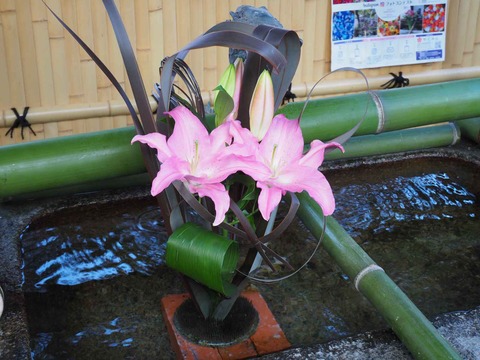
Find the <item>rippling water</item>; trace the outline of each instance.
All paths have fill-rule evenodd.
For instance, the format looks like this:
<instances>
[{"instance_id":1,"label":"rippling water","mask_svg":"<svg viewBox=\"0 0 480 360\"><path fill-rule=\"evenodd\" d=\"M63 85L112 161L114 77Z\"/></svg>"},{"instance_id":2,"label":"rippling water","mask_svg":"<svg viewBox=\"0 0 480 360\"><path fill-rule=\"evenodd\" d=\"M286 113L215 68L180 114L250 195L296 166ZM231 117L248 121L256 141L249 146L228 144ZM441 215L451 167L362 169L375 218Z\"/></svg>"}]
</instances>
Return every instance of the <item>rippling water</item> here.
<instances>
[{"instance_id":1,"label":"rippling water","mask_svg":"<svg viewBox=\"0 0 480 360\"><path fill-rule=\"evenodd\" d=\"M409 177L400 176L378 183L369 183L350 185L341 188L335 193L337 204L337 217L352 236L360 235L364 231L375 234L385 231L393 231L407 222L418 222L424 220L436 220L456 218L473 218L477 217L476 195L452 179L447 173L441 172ZM360 200L358 194L362 194Z\"/></svg>"},{"instance_id":2,"label":"rippling water","mask_svg":"<svg viewBox=\"0 0 480 360\"><path fill-rule=\"evenodd\" d=\"M163 264L166 238L156 205L151 199L138 200L69 209L37 219L22 233L26 295L34 358L173 358L160 310L160 298L168 293L184 291L178 276ZM417 160L386 166L327 173L337 200L336 217L349 232L427 315L479 306L480 293L480 198L480 182L478 171L467 164L448 161ZM321 249L300 273L284 281L270 285L254 283L261 291L291 342L296 345L315 343L371 329L385 327L384 323L367 302L353 287L350 280ZM302 265L317 243L300 222L296 221L276 245L274 249L296 266Z\"/></svg>"},{"instance_id":3,"label":"rippling water","mask_svg":"<svg viewBox=\"0 0 480 360\"><path fill-rule=\"evenodd\" d=\"M131 202L119 203L114 206L93 207L63 210L61 213L43 217L29 226L21 236L24 254L25 290L29 291L32 286L41 290L48 284L67 285L75 285L94 280L104 280L115 276L132 273L149 274L163 262L167 236L157 206L143 202Z\"/></svg>"}]
</instances>

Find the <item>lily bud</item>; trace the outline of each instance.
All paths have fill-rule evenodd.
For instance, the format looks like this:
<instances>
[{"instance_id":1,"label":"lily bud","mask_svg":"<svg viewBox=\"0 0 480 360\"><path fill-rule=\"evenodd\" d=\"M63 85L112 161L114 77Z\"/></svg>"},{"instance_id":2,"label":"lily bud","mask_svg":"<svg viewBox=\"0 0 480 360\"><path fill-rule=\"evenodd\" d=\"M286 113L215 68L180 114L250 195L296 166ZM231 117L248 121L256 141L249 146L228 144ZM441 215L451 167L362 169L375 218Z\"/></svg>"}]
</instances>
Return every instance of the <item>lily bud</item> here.
<instances>
[{"instance_id":1,"label":"lily bud","mask_svg":"<svg viewBox=\"0 0 480 360\"><path fill-rule=\"evenodd\" d=\"M235 85L233 94L231 95L233 99L234 105L233 112L232 110L233 119L236 119L237 117L239 103L243 77L244 73L244 64L242 59L241 58L237 58L234 64L235 68Z\"/></svg>"},{"instance_id":2,"label":"lily bud","mask_svg":"<svg viewBox=\"0 0 480 360\"><path fill-rule=\"evenodd\" d=\"M233 97L235 86L236 79L235 68L234 64L229 64L229 65L223 74L221 78L218 86L220 86L227 92L230 97ZM214 103L216 102L218 91L216 91L214 97Z\"/></svg>"},{"instance_id":3,"label":"lily bud","mask_svg":"<svg viewBox=\"0 0 480 360\"><path fill-rule=\"evenodd\" d=\"M239 57L234 64L230 64L224 73L217 88L215 90L214 104L215 118L215 126L217 127L228 119L233 120L237 117L241 87L244 69L243 62Z\"/></svg>"},{"instance_id":4,"label":"lily bud","mask_svg":"<svg viewBox=\"0 0 480 360\"><path fill-rule=\"evenodd\" d=\"M250 117L250 130L259 141L262 140L271 124L274 114L274 92L272 79L268 70L264 70L259 77L252 96L249 113Z\"/></svg>"}]
</instances>

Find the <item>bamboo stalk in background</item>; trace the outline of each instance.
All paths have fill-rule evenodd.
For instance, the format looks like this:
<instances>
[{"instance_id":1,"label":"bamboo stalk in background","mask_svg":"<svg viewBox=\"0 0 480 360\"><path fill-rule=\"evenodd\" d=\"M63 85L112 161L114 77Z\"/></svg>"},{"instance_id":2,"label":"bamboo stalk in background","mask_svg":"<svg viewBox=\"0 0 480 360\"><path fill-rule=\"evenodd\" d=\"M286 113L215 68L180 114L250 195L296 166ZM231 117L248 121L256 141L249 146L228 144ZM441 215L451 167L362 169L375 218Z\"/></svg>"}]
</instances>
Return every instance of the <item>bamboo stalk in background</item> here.
<instances>
[{"instance_id":1,"label":"bamboo stalk in background","mask_svg":"<svg viewBox=\"0 0 480 360\"><path fill-rule=\"evenodd\" d=\"M454 123L446 124L386 132L381 134L357 136L352 138L344 144L345 153L342 153L338 148L324 155L326 160L344 159L376 155L381 155L408 151L421 149L425 149L448 146L456 144L460 139L460 131Z\"/></svg>"},{"instance_id":2,"label":"bamboo stalk in background","mask_svg":"<svg viewBox=\"0 0 480 360\"><path fill-rule=\"evenodd\" d=\"M433 70L408 74L402 74L410 80L410 86L414 86L469 79L480 77L480 66L470 67ZM317 86L313 91L312 96L325 96L358 92L367 90L364 79L358 76L354 78L344 78L340 77L344 72L339 73L328 77ZM293 84L292 88L292 92L296 94L299 98L305 98L315 83L313 82L307 82L302 84ZM370 89L381 89L381 85L393 78L389 75L373 76L369 75L368 78Z\"/></svg>"},{"instance_id":3,"label":"bamboo stalk in background","mask_svg":"<svg viewBox=\"0 0 480 360\"><path fill-rule=\"evenodd\" d=\"M429 321L393 281L375 263L368 255L349 235L333 217L327 217L325 233L322 244L324 248L334 259L341 268L352 280L356 280L356 287L372 304L380 313L416 359L460 359L459 355L451 346L437 331ZM320 206L304 192L298 195L301 205L297 213L299 217L318 240L322 236L324 219ZM363 270L364 276L357 278ZM364 272L365 269L373 269L369 272Z\"/></svg>"},{"instance_id":4,"label":"bamboo stalk in background","mask_svg":"<svg viewBox=\"0 0 480 360\"><path fill-rule=\"evenodd\" d=\"M480 143L480 117L476 117L476 118L461 120L457 122L457 124L461 130L463 136L464 135L468 138L478 143Z\"/></svg>"},{"instance_id":5,"label":"bamboo stalk in background","mask_svg":"<svg viewBox=\"0 0 480 360\"><path fill-rule=\"evenodd\" d=\"M86 118L107 117L128 114L128 109L123 100L113 100L101 103L99 102L77 104L59 105L48 108L33 108L29 110L28 116L28 120L31 124L52 123L71 120L76 120ZM9 108L3 111L3 116L0 120L0 127L8 127L12 125L15 120L15 116ZM157 106L156 101L152 98L150 98L150 105L153 111L155 111Z\"/></svg>"},{"instance_id":6,"label":"bamboo stalk in background","mask_svg":"<svg viewBox=\"0 0 480 360\"><path fill-rule=\"evenodd\" d=\"M419 126L480 116L480 78L474 79L455 81L431 85L425 85L416 87L347 95L310 101L302 117L301 125L306 143L315 139L330 140L354 127L364 116L365 110L368 106L364 121L356 134L361 135L383 132ZM278 111L290 118L297 118L304 105L302 101L289 104Z\"/></svg>"}]
</instances>

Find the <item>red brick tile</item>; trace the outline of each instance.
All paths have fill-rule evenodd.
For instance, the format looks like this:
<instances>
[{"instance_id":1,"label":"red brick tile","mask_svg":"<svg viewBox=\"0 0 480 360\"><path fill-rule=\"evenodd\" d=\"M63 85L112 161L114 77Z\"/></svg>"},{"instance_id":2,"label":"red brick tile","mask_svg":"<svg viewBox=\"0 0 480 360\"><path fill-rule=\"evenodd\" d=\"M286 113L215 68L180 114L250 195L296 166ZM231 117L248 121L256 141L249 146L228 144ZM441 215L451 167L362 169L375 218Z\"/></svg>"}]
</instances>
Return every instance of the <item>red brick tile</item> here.
<instances>
[{"instance_id":1,"label":"red brick tile","mask_svg":"<svg viewBox=\"0 0 480 360\"><path fill-rule=\"evenodd\" d=\"M291 346L267 305L262 296L257 291L246 291L241 295L251 301L259 314L259 324L256 331L250 338L240 343L225 347L212 347L196 345L183 337L175 328L173 324L173 319L176 309L188 298L188 294L178 294L168 295L162 298L162 310L171 342L173 348L179 360L209 359L218 360L238 360L280 351L288 348Z\"/></svg>"},{"instance_id":2,"label":"red brick tile","mask_svg":"<svg viewBox=\"0 0 480 360\"><path fill-rule=\"evenodd\" d=\"M249 358L258 356L258 354L255 347L250 339L248 339L236 344L226 347L218 347L218 351L222 359L223 360L237 360Z\"/></svg>"},{"instance_id":3,"label":"red brick tile","mask_svg":"<svg viewBox=\"0 0 480 360\"><path fill-rule=\"evenodd\" d=\"M246 291L241 295L250 300L260 315L260 321L256 332L251 337L254 344L259 355L263 355L287 349L291 347L291 345L267 305L260 293L253 291Z\"/></svg>"}]
</instances>

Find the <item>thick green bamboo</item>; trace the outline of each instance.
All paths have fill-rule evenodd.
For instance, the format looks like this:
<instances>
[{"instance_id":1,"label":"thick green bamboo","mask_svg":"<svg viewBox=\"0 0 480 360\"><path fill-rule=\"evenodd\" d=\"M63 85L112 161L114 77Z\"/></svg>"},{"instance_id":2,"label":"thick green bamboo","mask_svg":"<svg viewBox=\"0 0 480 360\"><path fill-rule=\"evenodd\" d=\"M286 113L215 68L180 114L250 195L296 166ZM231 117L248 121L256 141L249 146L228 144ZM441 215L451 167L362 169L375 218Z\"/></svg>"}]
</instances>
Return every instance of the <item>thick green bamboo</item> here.
<instances>
[{"instance_id":1,"label":"thick green bamboo","mask_svg":"<svg viewBox=\"0 0 480 360\"><path fill-rule=\"evenodd\" d=\"M105 131L83 135L70 136L16 145L7 146L0 148L0 200L16 195L80 184L98 180L106 180L146 172L138 144L129 145L135 131L131 127L109 131Z\"/></svg>"},{"instance_id":2,"label":"thick green bamboo","mask_svg":"<svg viewBox=\"0 0 480 360\"><path fill-rule=\"evenodd\" d=\"M65 137L22 144L0 147L0 199L27 193L75 185L143 172L144 168L137 145L130 146L130 140L135 134L133 127L109 131ZM385 120L385 131L466 118L479 117L480 79L471 79L438 84L376 92L383 105ZM308 104L301 125L307 143L316 138L327 140L339 135L354 126L362 117L366 102L370 104L368 114L358 134L372 134L378 130L378 110L370 95L365 93L312 101ZM297 116L303 104L299 102L285 106L281 111L293 118Z\"/></svg>"},{"instance_id":3,"label":"thick green bamboo","mask_svg":"<svg viewBox=\"0 0 480 360\"><path fill-rule=\"evenodd\" d=\"M475 117L477 118L466 119L458 121L457 120L457 124L461 130L462 134L462 136L464 136L478 143L480 143L480 117Z\"/></svg>"},{"instance_id":4,"label":"thick green bamboo","mask_svg":"<svg viewBox=\"0 0 480 360\"><path fill-rule=\"evenodd\" d=\"M344 145L345 152L343 153L338 149L326 154L325 160L343 159L368 156L389 154L414 150L448 146L453 145L460 139L460 132L457 126L452 123L448 124L436 125L418 128L393 131L374 135L366 135L354 137L349 140Z\"/></svg>"},{"instance_id":5,"label":"thick green bamboo","mask_svg":"<svg viewBox=\"0 0 480 360\"><path fill-rule=\"evenodd\" d=\"M306 143L314 139L329 140L349 130L362 119L368 103L368 110L363 123L355 135L362 135L432 124L448 121L452 121L480 116L480 78L405 88L373 91L373 96L368 93L363 93L313 100L309 102L303 115L301 125ZM302 101L286 105L278 111L290 118L297 118L304 104Z\"/></svg>"},{"instance_id":6,"label":"thick green bamboo","mask_svg":"<svg viewBox=\"0 0 480 360\"><path fill-rule=\"evenodd\" d=\"M438 332L430 322L401 290L375 263L338 223L333 217L327 217L326 222L326 227L322 245L347 275L358 284L357 288L372 304L380 313L416 359L460 359L459 355L452 347ZM316 202L305 193L298 194L301 205L297 213L300 218L315 237L320 238L323 231L324 218L320 208ZM359 279L361 273L365 274ZM365 269L373 270L364 272Z\"/></svg>"},{"instance_id":7,"label":"thick green bamboo","mask_svg":"<svg viewBox=\"0 0 480 360\"><path fill-rule=\"evenodd\" d=\"M135 134L132 128L100 132L8 146L0 148L0 199L7 199L13 196L36 193L36 196L51 195L55 193L68 193L125 186L131 183L144 183L145 179L131 176L146 172L137 145L130 145L130 140ZM452 145L458 137L456 128L451 124L434 126L394 131L376 135L365 135L352 138L345 145L345 153L335 150L325 156L327 160L386 154L389 153ZM36 181L31 181L33 173Z\"/></svg>"}]
</instances>

